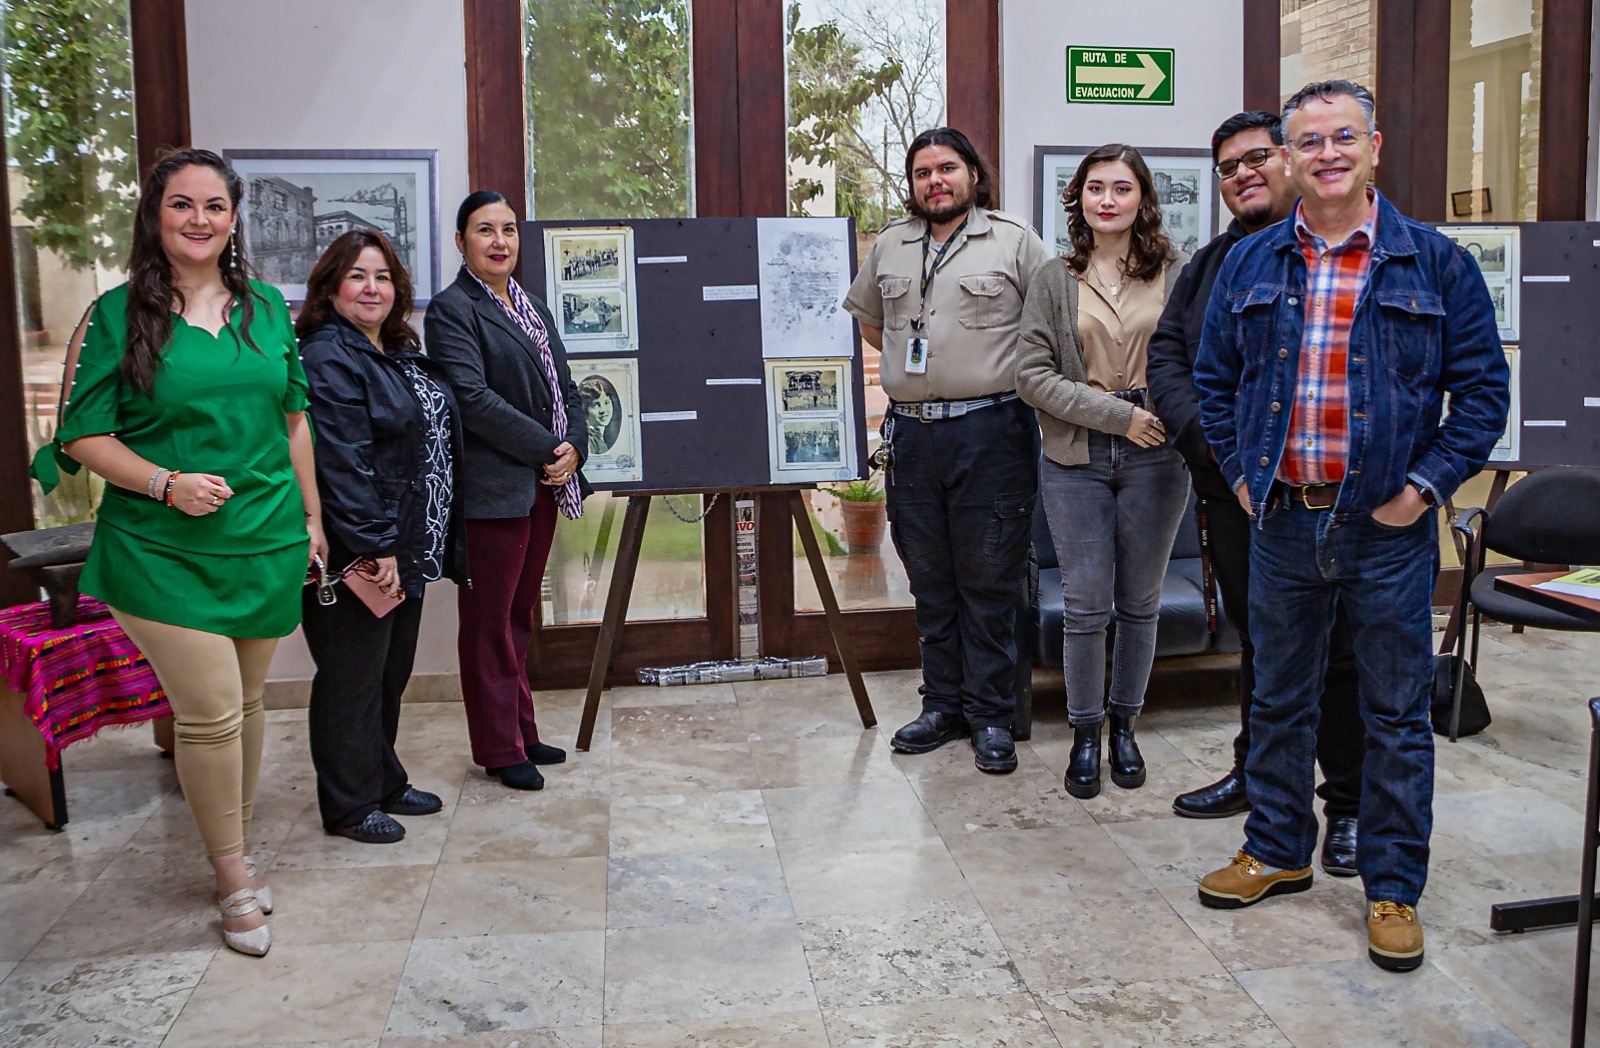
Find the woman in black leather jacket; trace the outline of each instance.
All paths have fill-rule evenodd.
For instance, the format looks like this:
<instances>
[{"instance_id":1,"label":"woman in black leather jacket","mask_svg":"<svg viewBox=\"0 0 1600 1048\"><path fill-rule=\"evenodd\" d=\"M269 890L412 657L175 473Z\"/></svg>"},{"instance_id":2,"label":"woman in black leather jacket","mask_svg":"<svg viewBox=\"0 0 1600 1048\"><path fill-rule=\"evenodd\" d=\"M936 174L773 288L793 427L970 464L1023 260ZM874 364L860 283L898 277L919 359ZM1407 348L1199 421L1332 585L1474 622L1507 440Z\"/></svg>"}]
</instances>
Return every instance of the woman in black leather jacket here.
<instances>
[{"instance_id":1,"label":"woman in black leather jacket","mask_svg":"<svg viewBox=\"0 0 1600 1048\"><path fill-rule=\"evenodd\" d=\"M412 284L390 242L380 232L357 229L333 241L307 280L307 297L297 323L315 437L315 461L329 546L328 577L344 576L345 585L306 587L303 630L317 668L310 693L309 730L322 821L327 831L367 844L399 841L406 831L391 815L427 815L441 810L441 798L412 787L394 748L402 695L412 672L426 583L445 577L466 585L465 518L455 469L463 459L459 408L437 364L421 353L418 336L408 321L413 299Z\"/></svg>"}]
</instances>

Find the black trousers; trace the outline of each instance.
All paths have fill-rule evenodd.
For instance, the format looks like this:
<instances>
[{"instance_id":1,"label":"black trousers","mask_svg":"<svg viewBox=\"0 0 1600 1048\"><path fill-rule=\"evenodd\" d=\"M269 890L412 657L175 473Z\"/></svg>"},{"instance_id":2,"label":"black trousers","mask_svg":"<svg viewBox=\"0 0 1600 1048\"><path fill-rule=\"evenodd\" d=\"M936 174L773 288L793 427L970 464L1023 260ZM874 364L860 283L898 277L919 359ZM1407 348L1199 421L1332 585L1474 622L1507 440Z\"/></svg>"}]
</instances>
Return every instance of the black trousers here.
<instances>
[{"instance_id":1,"label":"black trousers","mask_svg":"<svg viewBox=\"0 0 1600 1048\"><path fill-rule=\"evenodd\" d=\"M317 778L317 794L322 823L328 830L357 824L384 802L398 799L408 784L407 774L394 749L402 697L412 672L424 599L409 597L384 618L375 617L358 598L340 585L338 602L328 607L317 603L313 586L305 589L303 631L317 668L312 682L309 712L310 749Z\"/></svg>"},{"instance_id":2,"label":"black trousers","mask_svg":"<svg viewBox=\"0 0 1600 1048\"><path fill-rule=\"evenodd\" d=\"M1352 631L1343 610L1336 607L1334 624L1329 640L1329 655L1320 707L1317 753L1325 782L1316 789L1324 804L1324 815L1330 818L1358 816L1366 730L1361 719ZM1207 519L1213 569L1229 620L1240 634L1242 648L1239 681L1241 728L1234 741L1235 767L1242 772L1250 746L1250 708L1255 685L1254 648L1249 632L1248 601L1252 521L1235 499L1203 498L1199 504Z\"/></svg>"},{"instance_id":3,"label":"black trousers","mask_svg":"<svg viewBox=\"0 0 1600 1048\"><path fill-rule=\"evenodd\" d=\"M893 415L892 454L888 475L888 507L893 541L907 571L921 644L923 710L963 713L972 727L1011 727L1015 700L1017 609L1027 587L1027 558L1038 479L1038 429L1032 409L1016 400L949 419L930 422Z\"/></svg>"}]
</instances>

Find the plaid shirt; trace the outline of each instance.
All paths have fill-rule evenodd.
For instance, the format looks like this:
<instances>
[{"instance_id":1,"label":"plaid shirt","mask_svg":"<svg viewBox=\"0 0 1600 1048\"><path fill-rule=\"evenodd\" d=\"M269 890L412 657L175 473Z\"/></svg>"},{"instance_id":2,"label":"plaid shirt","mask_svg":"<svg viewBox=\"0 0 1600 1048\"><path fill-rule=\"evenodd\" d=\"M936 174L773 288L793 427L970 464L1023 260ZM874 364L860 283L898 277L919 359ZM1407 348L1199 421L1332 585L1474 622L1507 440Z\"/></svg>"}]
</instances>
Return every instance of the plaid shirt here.
<instances>
[{"instance_id":1,"label":"plaid shirt","mask_svg":"<svg viewBox=\"0 0 1600 1048\"><path fill-rule=\"evenodd\" d=\"M1305 225L1299 204L1295 212L1295 231L1307 268L1304 328L1294 400L1279 478L1290 485L1337 483L1344 479L1349 446L1349 394L1347 377L1350 335L1356 304L1366 284L1376 230L1378 209L1375 198L1365 222L1341 244L1331 248Z\"/></svg>"}]
</instances>

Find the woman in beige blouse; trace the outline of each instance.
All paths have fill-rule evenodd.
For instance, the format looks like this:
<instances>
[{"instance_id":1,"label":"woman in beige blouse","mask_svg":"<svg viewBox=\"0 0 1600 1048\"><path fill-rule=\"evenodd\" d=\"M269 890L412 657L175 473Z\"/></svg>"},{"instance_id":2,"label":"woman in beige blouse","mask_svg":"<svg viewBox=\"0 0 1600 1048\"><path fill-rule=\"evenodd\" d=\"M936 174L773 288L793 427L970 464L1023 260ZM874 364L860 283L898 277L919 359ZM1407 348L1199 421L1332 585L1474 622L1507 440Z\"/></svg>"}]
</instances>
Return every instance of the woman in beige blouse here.
<instances>
[{"instance_id":1,"label":"woman in beige blouse","mask_svg":"<svg viewBox=\"0 0 1600 1048\"><path fill-rule=\"evenodd\" d=\"M1133 733L1154 657L1162 578L1187 499L1188 485L1184 464L1149 405L1145 380L1147 348L1175 276L1188 258L1175 251L1162 229L1161 206L1148 168L1135 148L1111 143L1088 154L1063 195L1072 250L1039 269L1027 292L1018 347L1018 391L1037 410L1045 448L1040 487L1061 570L1064 595L1064 662L1070 721L1075 734L1064 786L1074 797L1089 798L1100 792L1101 728L1109 705L1111 778L1129 790L1145 783L1145 767ZM1116 625L1109 699L1105 691L1106 635L1114 607Z\"/></svg>"}]
</instances>

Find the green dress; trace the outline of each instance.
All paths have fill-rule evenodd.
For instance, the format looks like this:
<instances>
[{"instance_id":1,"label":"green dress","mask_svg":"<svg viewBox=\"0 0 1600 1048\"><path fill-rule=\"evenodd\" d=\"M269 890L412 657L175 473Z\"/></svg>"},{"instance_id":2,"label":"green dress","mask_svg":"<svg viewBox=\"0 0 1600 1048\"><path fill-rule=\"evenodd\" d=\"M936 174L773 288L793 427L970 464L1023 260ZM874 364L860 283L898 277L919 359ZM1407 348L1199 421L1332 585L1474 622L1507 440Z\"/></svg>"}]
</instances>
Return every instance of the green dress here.
<instances>
[{"instance_id":1,"label":"green dress","mask_svg":"<svg viewBox=\"0 0 1600 1048\"><path fill-rule=\"evenodd\" d=\"M301 593L309 554L303 500L293 472L285 415L306 409L306 383L288 310L281 293L268 284L251 282L257 293L250 333L260 353L242 341L242 308L235 306L226 326L215 337L173 315L173 334L164 351L150 397L124 384L119 373L126 339L126 284L103 295L93 308L55 442L35 456L32 472L47 492L59 481L59 468L75 474L79 466L59 446L82 437L109 433L156 466L221 476L235 492L216 513L194 517L150 498L144 490L131 491L107 483L80 589L116 609L141 618L237 638L273 638L290 634L301 620Z\"/></svg>"}]
</instances>

